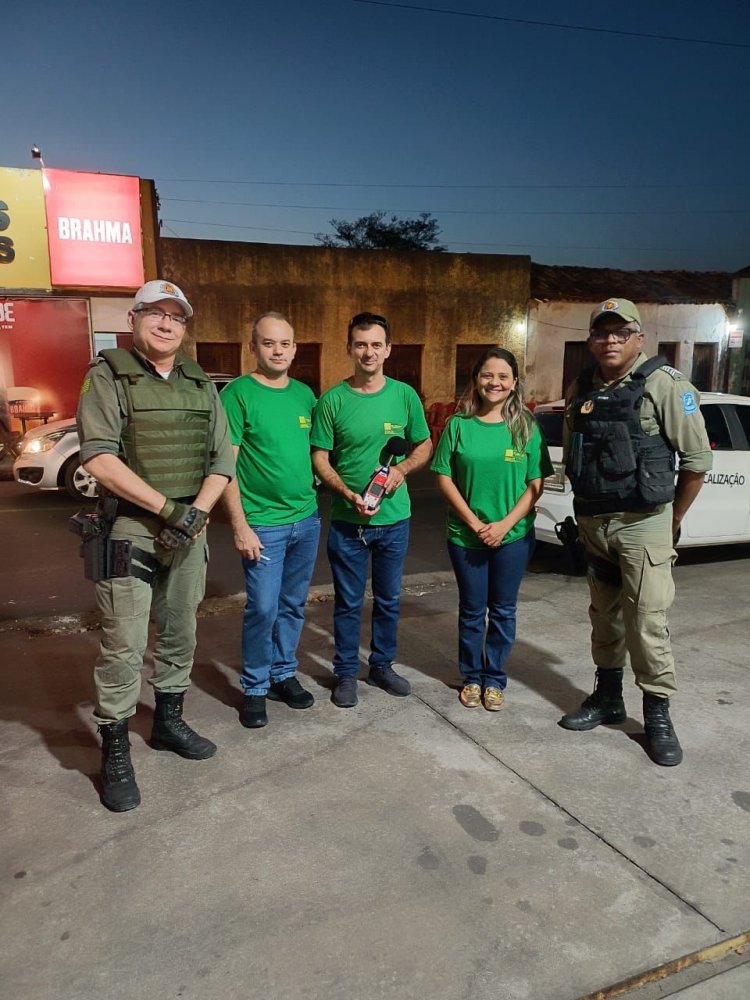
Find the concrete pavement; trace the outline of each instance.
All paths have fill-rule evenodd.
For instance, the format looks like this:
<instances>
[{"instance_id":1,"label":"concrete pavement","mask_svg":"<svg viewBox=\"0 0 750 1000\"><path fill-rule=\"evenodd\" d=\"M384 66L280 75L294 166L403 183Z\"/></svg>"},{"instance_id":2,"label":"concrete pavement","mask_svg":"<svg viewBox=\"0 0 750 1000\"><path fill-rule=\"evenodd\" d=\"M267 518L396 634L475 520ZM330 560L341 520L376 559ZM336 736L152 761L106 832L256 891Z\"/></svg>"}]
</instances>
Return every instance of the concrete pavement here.
<instances>
[{"instance_id":1,"label":"concrete pavement","mask_svg":"<svg viewBox=\"0 0 750 1000\"><path fill-rule=\"evenodd\" d=\"M209 605L200 623L200 644L186 716L221 747L212 760L192 763L147 748L153 700L147 684L132 729L133 754L144 803L130 814L112 815L100 806L95 786L99 755L90 713L90 672L97 645L95 630L30 637L22 631L0 633L3 898L0 995L27 1000L122 1000L150 996L225 998L573 1000L750 930L750 820L748 656L747 562L741 557L726 563L677 566L678 600L671 616L682 693L673 712L686 755L682 767L654 767L642 749L640 701L635 687L627 688L628 723L579 734L560 730L555 721L591 688L585 582L553 573L526 575L519 611L519 640L511 658L507 708L499 714L461 708L455 690L456 595L449 573L410 575L403 599L400 660L415 692L402 700L360 684L360 705L347 712L330 704L331 606L324 593L310 604L299 666L317 700L306 713L270 703L268 728L250 732L237 724L239 611L226 602ZM728 956L694 964L689 981L667 976L657 988L619 994L646 1000L678 993L693 1000L744 1000L750 993L747 957L732 950Z\"/></svg>"}]
</instances>

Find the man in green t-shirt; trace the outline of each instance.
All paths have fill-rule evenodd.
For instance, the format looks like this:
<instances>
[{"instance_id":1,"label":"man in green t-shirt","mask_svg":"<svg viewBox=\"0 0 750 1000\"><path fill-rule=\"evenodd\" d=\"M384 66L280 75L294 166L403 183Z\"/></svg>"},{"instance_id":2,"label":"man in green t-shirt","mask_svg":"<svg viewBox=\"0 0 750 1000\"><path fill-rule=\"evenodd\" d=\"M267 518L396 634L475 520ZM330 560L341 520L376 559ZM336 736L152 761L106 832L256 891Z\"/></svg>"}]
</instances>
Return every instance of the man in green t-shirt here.
<instances>
[{"instance_id":1,"label":"man in green t-shirt","mask_svg":"<svg viewBox=\"0 0 750 1000\"><path fill-rule=\"evenodd\" d=\"M333 663L335 683L332 700L340 708L356 706L361 614L371 557L373 602L371 649L367 682L399 697L410 694L410 683L392 670L396 652L402 570L408 544L411 507L405 477L427 464L433 448L420 399L412 387L386 377L382 368L391 351L390 325L384 317L368 312L356 315L348 325L347 351L354 364L354 375L323 393L315 412L311 440L315 473L334 494L327 548L335 590L334 628L335 650ZM413 447L407 458L392 463L385 483L383 500L374 510L368 509L363 494L375 470L388 459L387 443L392 438L403 438Z\"/></svg>"},{"instance_id":2,"label":"man in green t-shirt","mask_svg":"<svg viewBox=\"0 0 750 1000\"><path fill-rule=\"evenodd\" d=\"M222 501L228 513L245 574L247 601L243 620L241 685L244 695L239 721L248 729L267 725L266 698L284 702L293 709L309 708L315 699L297 680L297 649L304 621L304 609L319 543L320 522L310 456L310 429L315 397L311 389L288 375L296 350L293 327L281 313L269 312L259 317L252 327L251 347L256 360L256 371L233 380L221 394L237 464L237 478Z\"/></svg>"}]
</instances>

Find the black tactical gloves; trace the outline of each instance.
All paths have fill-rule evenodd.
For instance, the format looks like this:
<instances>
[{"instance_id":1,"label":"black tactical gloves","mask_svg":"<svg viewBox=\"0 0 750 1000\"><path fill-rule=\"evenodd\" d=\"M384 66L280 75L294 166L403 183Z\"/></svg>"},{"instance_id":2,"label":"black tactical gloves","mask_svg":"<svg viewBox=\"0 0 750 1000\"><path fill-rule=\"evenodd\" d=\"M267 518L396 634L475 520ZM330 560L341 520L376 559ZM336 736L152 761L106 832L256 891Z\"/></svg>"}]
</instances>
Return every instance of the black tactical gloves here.
<instances>
[{"instance_id":1,"label":"black tactical gloves","mask_svg":"<svg viewBox=\"0 0 750 1000\"><path fill-rule=\"evenodd\" d=\"M187 548L193 540L205 529L209 517L208 513L195 507L168 498L158 515L168 524L158 536L157 541L167 549L178 549Z\"/></svg>"}]
</instances>

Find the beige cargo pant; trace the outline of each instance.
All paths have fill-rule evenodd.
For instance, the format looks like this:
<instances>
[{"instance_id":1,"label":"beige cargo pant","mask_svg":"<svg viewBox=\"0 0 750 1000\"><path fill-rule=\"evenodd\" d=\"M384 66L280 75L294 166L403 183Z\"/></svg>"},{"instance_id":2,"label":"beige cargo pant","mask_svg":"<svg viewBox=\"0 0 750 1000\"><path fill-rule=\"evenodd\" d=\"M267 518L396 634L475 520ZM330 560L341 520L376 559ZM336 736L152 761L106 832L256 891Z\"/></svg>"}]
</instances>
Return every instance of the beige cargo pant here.
<instances>
[{"instance_id":1,"label":"beige cargo pant","mask_svg":"<svg viewBox=\"0 0 750 1000\"><path fill-rule=\"evenodd\" d=\"M589 612L592 628L592 656L596 666L604 669L624 667L628 653L637 686L644 691L670 698L676 691L675 671L667 615L676 594L671 567L676 557L672 540L672 505L668 504L656 512L647 514L620 513L593 517L580 515L577 519L581 538L588 554L620 569L622 585L605 579L590 568L588 576L591 602Z\"/></svg>"},{"instance_id":2,"label":"beige cargo pant","mask_svg":"<svg viewBox=\"0 0 750 1000\"><path fill-rule=\"evenodd\" d=\"M142 550L155 556L161 566L152 585L135 577L117 578L95 584L96 598L102 621L102 640L94 671L96 698L94 718L99 725L128 718L135 713L141 687L141 673L148 640L149 621L152 616L155 624L154 672L150 682L158 691L172 693L184 691L189 685L196 643L196 611L204 595L208 554L205 533L184 550L170 551L154 544L155 533L160 530L158 522L145 524L130 518L117 518L111 536L112 540L129 539Z\"/></svg>"}]
</instances>

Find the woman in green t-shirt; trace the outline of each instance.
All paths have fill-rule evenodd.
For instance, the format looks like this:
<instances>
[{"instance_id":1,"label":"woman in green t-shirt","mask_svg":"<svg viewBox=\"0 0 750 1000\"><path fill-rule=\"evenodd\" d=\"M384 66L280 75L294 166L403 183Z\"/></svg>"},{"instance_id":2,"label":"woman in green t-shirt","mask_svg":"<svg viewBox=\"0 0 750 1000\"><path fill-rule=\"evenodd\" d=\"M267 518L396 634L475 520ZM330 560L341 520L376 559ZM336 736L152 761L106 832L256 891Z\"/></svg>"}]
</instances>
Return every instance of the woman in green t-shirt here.
<instances>
[{"instance_id":1,"label":"woman in green t-shirt","mask_svg":"<svg viewBox=\"0 0 750 1000\"><path fill-rule=\"evenodd\" d=\"M524 405L515 356L504 348L490 347L474 367L470 388L459 411L450 419L440 439L431 468L437 475L439 489L448 503L448 547L459 590L459 668L464 679L459 701L469 709L483 704L488 711L499 711L503 706L507 676L504 665L515 639L517 598L521 580L533 550L535 507L543 491L543 479L553 472L545 442L531 413Z\"/></svg>"}]
</instances>

